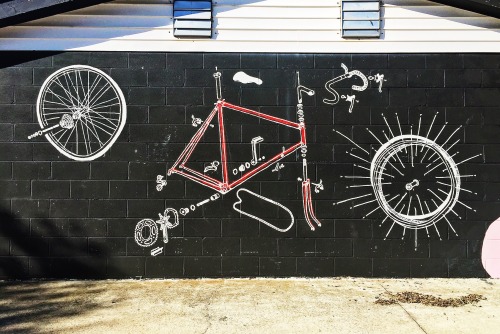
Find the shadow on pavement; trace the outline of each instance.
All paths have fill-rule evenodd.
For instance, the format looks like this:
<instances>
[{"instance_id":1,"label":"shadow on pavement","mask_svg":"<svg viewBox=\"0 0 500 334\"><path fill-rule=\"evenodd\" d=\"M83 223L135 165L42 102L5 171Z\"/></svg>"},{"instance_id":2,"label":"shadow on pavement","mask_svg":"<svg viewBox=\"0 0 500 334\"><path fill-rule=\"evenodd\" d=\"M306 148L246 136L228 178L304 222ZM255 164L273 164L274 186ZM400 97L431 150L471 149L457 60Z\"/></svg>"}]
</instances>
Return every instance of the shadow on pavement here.
<instances>
[{"instance_id":1,"label":"shadow on pavement","mask_svg":"<svg viewBox=\"0 0 500 334\"><path fill-rule=\"evenodd\" d=\"M0 280L8 280L0 283L0 333L40 333L41 323L45 328L59 318L65 318L82 315L105 306L100 305L98 295L105 291L98 283L67 281L38 281L22 282L13 280L33 278L50 279L104 278L109 272L118 273L119 269L110 267L107 260L109 253L106 246L102 246L98 255L89 255L88 238L70 237L67 234L68 221L63 219L29 218L20 218L0 207ZM72 234L85 235L84 231L80 231L83 227L76 221L71 222Z\"/></svg>"},{"instance_id":2,"label":"shadow on pavement","mask_svg":"<svg viewBox=\"0 0 500 334\"><path fill-rule=\"evenodd\" d=\"M5 333L30 333L51 332L50 325L60 319L68 320L72 317L81 317L94 310L105 306L100 304L98 296L103 293L105 289L96 284L90 284L83 282L35 282L0 282L0 296L2 296L0 303L0 332ZM45 329L41 329L41 323ZM85 284L85 288L81 287Z\"/></svg>"}]
</instances>

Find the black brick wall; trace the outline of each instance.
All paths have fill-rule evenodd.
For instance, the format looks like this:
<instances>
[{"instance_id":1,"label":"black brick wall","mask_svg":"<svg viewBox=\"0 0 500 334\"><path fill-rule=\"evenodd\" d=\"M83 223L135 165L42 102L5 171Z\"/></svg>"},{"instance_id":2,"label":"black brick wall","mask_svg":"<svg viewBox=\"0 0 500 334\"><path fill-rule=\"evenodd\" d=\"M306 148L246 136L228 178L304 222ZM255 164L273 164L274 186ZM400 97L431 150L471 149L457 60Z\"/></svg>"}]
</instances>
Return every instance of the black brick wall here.
<instances>
[{"instance_id":1,"label":"black brick wall","mask_svg":"<svg viewBox=\"0 0 500 334\"><path fill-rule=\"evenodd\" d=\"M262 276L473 277L486 276L480 261L482 240L488 225L500 215L500 57L496 54L239 54L79 52L55 53L31 52L2 52L0 56L0 279L27 278L219 277ZM167 207L180 209L208 197L215 192L174 174L162 192L156 192L156 175L165 174L196 130L191 124L191 115L206 118L215 101L213 74L215 65L222 71L223 95L229 102L295 121L295 71L300 70L302 84L316 90L316 97L304 99L307 124L309 173L313 182L323 180L325 190L313 195L315 210L323 226L312 232L303 218L300 183L295 180L301 174L301 162L293 156L283 160L285 167L279 174L266 170L243 185L285 205L295 214L296 222L290 231L282 234L249 218L242 218L231 208L236 199L235 190L180 219L180 226L169 231L170 242L163 245L160 239L155 246L164 246L163 253L155 257L149 255L150 248L138 247L133 238L135 225L142 218L154 218ZM348 135L365 148L379 145L365 129L370 128L380 136L385 126L381 113L385 114L393 129L398 129L393 115L397 112L406 134L410 124L417 125L422 114L422 126L427 129L434 114L438 111L433 135L445 122L450 130L462 126L458 133L461 160L478 153L484 154L460 166L461 174L477 174L476 178L464 180L464 187L479 194L462 193L460 200L477 211L471 211L458 204L454 208L461 217L448 216L458 235L457 237L443 220L436 225L444 241L431 229L429 239L421 229L416 250L412 232L404 235L398 225L385 241L389 223L379 226L384 216L379 213L367 219L361 218L368 212L363 206L350 209L351 204L332 206L332 203L352 196L342 175L357 175L352 164L360 162L345 152L354 146L331 130L336 129ZM29 141L26 136L38 129L35 107L38 92L43 81L57 69L73 64L92 65L111 75L124 92L128 107L128 120L117 141L105 155L91 162L75 162L64 157L42 137ZM369 75L384 73L386 80L381 94L373 82L365 92L355 92L358 100L351 114L345 101L331 107L323 103L322 98L331 98L324 87L326 81L343 73L340 63ZM242 138L264 129L263 136L269 141L286 142L288 137L254 119L236 119L228 130L236 143L245 144ZM264 80L261 86L232 83L232 74L241 69ZM339 91L350 94L350 83L339 82ZM277 212L265 212L264 216L279 220Z\"/></svg>"}]
</instances>

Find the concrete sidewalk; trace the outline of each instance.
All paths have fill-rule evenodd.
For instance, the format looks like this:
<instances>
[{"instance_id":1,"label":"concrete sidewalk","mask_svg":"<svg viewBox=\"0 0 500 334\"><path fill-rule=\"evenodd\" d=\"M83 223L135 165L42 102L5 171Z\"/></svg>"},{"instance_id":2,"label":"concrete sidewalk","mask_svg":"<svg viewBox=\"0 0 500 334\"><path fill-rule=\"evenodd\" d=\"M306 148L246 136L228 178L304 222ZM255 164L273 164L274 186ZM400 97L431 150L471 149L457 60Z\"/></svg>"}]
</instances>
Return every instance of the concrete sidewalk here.
<instances>
[{"instance_id":1,"label":"concrete sidewalk","mask_svg":"<svg viewBox=\"0 0 500 334\"><path fill-rule=\"evenodd\" d=\"M500 281L488 279L385 279L335 278L331 279L247 279L159 280L137 281L133 280L12 282L0 282L0 333L213 333L434 333L500 333ZM487 298L474 305L455 307L441 307L402 303L387 305L374 304L378 296L386 292L396 293L404 291L418 292L446 298L463 296L467 294L481 294Z\"/></svg>"}]
</instances>

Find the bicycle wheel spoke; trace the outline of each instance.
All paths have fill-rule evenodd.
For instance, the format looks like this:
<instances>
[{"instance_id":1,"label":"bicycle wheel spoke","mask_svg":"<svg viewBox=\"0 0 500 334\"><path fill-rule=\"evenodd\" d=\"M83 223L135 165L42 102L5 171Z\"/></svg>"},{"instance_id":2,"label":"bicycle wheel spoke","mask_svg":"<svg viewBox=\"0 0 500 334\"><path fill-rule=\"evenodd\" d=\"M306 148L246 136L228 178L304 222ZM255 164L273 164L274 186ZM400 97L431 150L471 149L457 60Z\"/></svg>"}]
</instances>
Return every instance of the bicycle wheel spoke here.
<instances>
[{"instance_id":1,"label":"bicycle wheel spoke","mask_svg":"<svg viewBox=\"0 0 500 334\"><path fill-rule=\"evenodd\" d=\"M72 103L72 102L68 100L54 92L49 88L46 90L49 92L59 99L63 104L64 105L69 109L71 110L74 106L70 106L65 103L64 100L65 100L70 103Z\"/></svg>"},{"instance_id":2,"label":"bicycle wheel spoke","mask_svg":"<svg viewBox=\"0 0 500 334\"><path fill-rule=\"evenodd\" d=\"M71 107L66 104L60 103L61 102L52 101L48 101L48 100L43 102L44 105L49 104L53 104L63 106L66 108L60 108L63 109L67 109L71 110L72 107ZM50 107L44 107L44 109L48 108Z\"/></svg>"},{"instance_id":3,"label":"bicycle wheel spoke","mask_svg":"<svg viewBox=\"0 0 500 334\"><path fill-rule=\"evenodd\" d=\"M76 153L78 156L79 152L79 138L77 126L77 123L75 123L74 127L76 128L75 135L75 143L76 141L75 147Z\"/></svg>"},{"instance_id":4,"label":"bicycle wheel spoke","mask_svg":"<svg viewBox=\"0 0 500 334\"><path fill-rule=\"evenodd\" d=\"M58 131L54 133L52 133L52 137L53 135L55 138L55 136L63 131L67 131L69 129L61 128L60 127L59 131Z\"/></svg>"},{"instance_id":5,"label":"bicycle wheel spoke","mask_svg":"<svg viewBox=\"0 0 500 334\"><path fill-rule=\"evenodd\" d=\"M42 109L47 110L68 110L67 108L57 107L45 107Z\"/></svg>"},{"instance_id":6,"label":"bicycle wheel spoke","mask_svg":"<svg viewBox=\"0 0 500 334\"><path fill-rule=\"evenodd\" d=\"M58 112L49 112L43 114L45 115L57 115L66 114L69 112L67 111L62 111Z\"/></svg>"},{"instance_id":7,"label":"bicycle wheel spoke","mask_svg":"<svg viewBox=\"0 0 500 334\"><path fill-rule=\"evenodd\" d=\"M62 89L65 93L67 97L68 97L71 104L75 107L74 98L72 95L71 91L70 91L65 87L61 83L59 78L56 78L54 81L54 83L58 84ZM67 81L66 82L67 84Z\"/></svg>"},{"instance_id":8,"label":"bicycle wheel spoke","mask_svg":"<svg viewBox=\"0 0 500 334\"><path fill-rule=\"evenodd\" d=\"M88 117L90 118L95 122L112 130L113 132L115 129L115 128L108 125L104 123L98 119L95 118L91 116Z\"/></svg>"},{"instance_id":9,"label":"bicycle wheel spoke","mask_svg":"<svg viewBox=\"0 0 500 334\"><path fill-rule=\"evenodd\" d=\"M83 102L80 98L79 90L78 79L78 73L75 69L74 71L75 77L75 85L74 85L77 95L77 99L79 103L80 108L83 104L82 102Z\"/></svg>"},{"instance_id":10,"label":"bicycle wheel spoke","mask_svg":"<svg viewBox=\"0 0 500 334\"><path fill-rule=\"evenodd\" d=\"M116 96L106 101L101 102L97 104L94 104L92 107L92 109L96 109L96 107L108 102L115 100L118 100L118 96L117 98ZM112 104L115 105L120 103L115 103L117 104Z\"/></svg>"},{"instance_id":11,"label":"bicycle wheel spoke","mask_svg":"<svg viewBox=\"0 0 500 334\"><path fill-rule=\"evenodd\" d=\"M92 107L94 103L106 93L111 87L112 86L108 84L110 83L106 83L96 95L89 104L89 107ZM104 91L102 90L107 86L108 86Z\"/></svg>"},{"instance_id":12,"label":"bicycle wheel spoke","mask_svg":"<svg viewBox=\"0 0 500 334\"><path fill-rule=\"evenodd\" d=\"M107 131L114 131L115 129L115 127L112 127L107 124L104 123L100 120L95 118L91 118L94 123L95 121L95 124L99 124L101 127L105 127Z\"/></svg>"},{"instance_id":13,"label":"bicycle wheel spoke","mask_svg":"<svg viewBox=\"0 0 500 334\"><path fill-rule=\"evenodd\" d=\"M95 126L93 122L89 119L88 124L89 122L92 127L89 127L90 132L92 133L99 143L101 149L104 145L104 144L101 140L99 136L98 131Z\"/></svg>"},{"instance_id":14,"label":"bicycle wheel spoke","mask_svg":"<svg viewBox=\"0 0 500 334\"><path fill-rule=\"evenodd\" d=\"M96 111L92 111L92 115L89 112L89 117L93 117L96 118L96 116L99 117L99 118L108 122L115 128L116 128L118 124L116 124L112 121L120 121L117 119L112 119L108 117L104 117L103 115ZM95 115L95 116L91 116L93 115Z\"/></svg>"},{"instance_id":15,"label":"bicycle wheel spoke","mask_svg":"<svg viewBox=\"0 0 500 334\"><path fill-rule=\"evenodd\" d=\"M68 86L68 88L71 94L71 89L72 87L74 91L75 90L75 86L73 82L69 73L67 72L66 71L63 75ZM72 94L72 96L77 102L77 107L81 107L80 102L78 98L75 98ZM71 84L68 83L68 79L69 81ZM77 94L78 96L78 92L76 92Z\"/></svg>"},{"instance_id":16,"label":"bicycle wheel spoke","mask_svg":"<svg viewBox=\"0 0 500 334\"><path fill-rule=\"evenodd\" d=\"M61 134L57 140L59 143L62 137L63 139L63 137L67 132L69 129L64 129L63 133L61 133Z\"/></svg>"},{"instance_id":17,"label":"bicycle wheel spoke","mask_svg":"<svg viewBox=\"0 0 500 334\"><path fill-rule=\"evenodd\" d=\"M77 73L79 78L82 90L83 97L82 100L82 105L85 105L85 101L86 97L83 81L81 77L81 73L79 70Z\"/></svg>"},{"instance_id":18,"label":"bicycle wheel spoke","mask_svg":"<svg viewBox=\"0 0 500 334\"><path fill-rule=\"evenodd\" d=\"M102 91L107 87L108 83L106 82L97 92L88 102L88 106L91 107L94 102L95 101L99 98Z\"/></svg>"},{"instance_id":19,"label":"bicycle wheel spoke","mask_svg":"<svg viewBox=\"0 0 500 334\"><path fill-rule=\"evenodd\" d=\"M106 117L98 112L93 111L92 113L88 113L87 116L87 117L91 117L93 119L99 120L104 123L104 124L113 128L114 129L116 129L118 126L120 122L120 120L121 119L117 118Z\"/></svg>"},{"instance_id":20,"label":"bicycle wheel spoke","mask_svg":"<svg viewBox=\"0 0 500 334\"><path fill-rule=\"evenodd\" d=\"M89 113L95 113L95 114L105 118L110 118L111 120L111 116L106 116L109 115L122 115L122 113L121 112L113 111L100 110L98 111L93 108L91 108L90 110L89 108ZM118 118L115 119L115 118L112 119L118 121L121 117L119 116L114 116ZM97 109L99 109L98 107Z\"/></svg>"},{"instance_id":21,"label":"bicycle wheel spoke","mask_svg":"<svg viewBox=\"0 0 500 334\"><path fill-rule=\"evenodd\" d=\"M56 77L54 81L55 84L59 85L59 86L63 91L66 95L66 96L69 100L74 107L74 105L73 98L71 94L72 93L68 91L66 87L65 88L61 82L59 77Z\"/></svg>"},{"instance_id":22,"label":"bicycle wheel spoke","mask_svg":"<svg viewBox=\"0 0 500 334\"><path fill-rule=\"evenodd\" d=\"M116 103L114 104L113 104L105 106L98 107L96 108L97 107L92 107L92 110L98 109L112 107L110 106L120 105L120 103ZM119 112L104 111L100 111L101 113L114 114L121 115L121 113Z\"/></svg>"},{"instance_id":23,"label":"bicycle wheel spoke","mask_svg":"<svg viewBox=\"0 0 500 334\"><path fill-rule=\"evenodd\" d=\"M98 124L94 124L94 126L104 132L110 136L112 136L112 133L109 132L105 129L100 126L99 127L99 122L98 122L95 120L93 121L97 123Z\"/></svg>"},{"instance_id":24,"label":"bicycle wheel spoke","mask_svg":"<svg viewBox=\"0 0 500 334\"><path fill-rule=\"evenodd\" d=\"M91 96L94 91L97 87L99 83L100 82L102 77L98 76L97 75L95 80L94 78L94 82L91 87L89 91L86 103L87 108L88 107L90 102Z\"/></svg>"},{"instance_id":25,"label":"bicycle wheel spoke","mask_svg":"<svg viewBox=\"0 0 500 334\"><path fill-rule=\"evenodd\" d=\"M87 143L88 141L88 145L90 153L92 153L91 145L92 143L90 136L89 129L86 119L85 122L85 128L87 133L86 142ZM83 125L84 127L83 121L81 123L83 128Z\"/></svg>"},{"instance_id":26,"label":"bicycle wheel spoke","mask_svg":"<svg viewBox=\"0 0 500 334\"><path fill-rule=\"evenodd\" d=\"M90 92L90 71L87 70L86 73L87 71L87 89L86 102L86 106L88 106L88 100Z\"/></svg>"},{"instance_id":27,"label":"bicycle wheel spoke","mask_svg":"<svg viewBox=\"0 0 500 334\"><path fill-rule=\"evenodd\" d=\"M98 133L97 128L96 130L94 123L93 125L93 121L89 118L87 119L86 120L86 125L89 129L90 131L98 141L101 147L104 146L104 145L100 139ZM88 126L89 122L93 128L93 130Z\"/></svg>"},{"instance_id":28,"label":"bicycle wheel spoke","mask_svg":"<svg viewBox=\"0 0 500 334\"><path fill-rule=\"evenodd\" d=\"M69 139L74 131L75 131L76 128L78 123L78 120L76 120L74 125L69 134L67 139L66 140L66 141L63 146L64 146L65 149L67 144L69 140ZM60 143L60 139L63 137L61 136L58 140ZM78 145L78 136L76 141L77 143Z\"/></svg>"},{"instance_id":29,"label":"bicycle wheel spoke","mask_svg":"<svg viewBox=\"0 0 500 334\"><path fill-rule=\"evenodd\" d=\"M82 133L84 145L86 150L87 154L89 154L88 142L86 137L85 134L85 129L83 127L83 123L82 121L80 122L79 123L82 130Z\"/></svg>"},{"instance_id":30,"label":"bicycle wheel spoke","mask_svg":"<svg viewBox=\"0 0 500 334\"><path fill-rule=\"evenodd\" d=\"M75 81L74 87L77 94L77 98L80 107L83 106L83 101L84 100L80 99L80 87L78 81L78 73L75 69L74 71Z\"/></svg>"},{"instance_id":31,"label":"bicycle wheel spoke","mask_svg":"<svg viewBox=\"0 0 500 334\"><path fill-rule=\"evenodd\" d=\"M71 85L68 84L69 87L68 88L71 94L71 89L72 87L77 96L72 95L75 100L76 100L77 104L76 106L79 108L83 107L82 106L80 102L79 94L78 93L78 86L73 83L73 79L71 79L71 76L69 72L65 72L67 73L64 73L64 77L67 78L71 84Z\"/></svg>"}]
</instances>

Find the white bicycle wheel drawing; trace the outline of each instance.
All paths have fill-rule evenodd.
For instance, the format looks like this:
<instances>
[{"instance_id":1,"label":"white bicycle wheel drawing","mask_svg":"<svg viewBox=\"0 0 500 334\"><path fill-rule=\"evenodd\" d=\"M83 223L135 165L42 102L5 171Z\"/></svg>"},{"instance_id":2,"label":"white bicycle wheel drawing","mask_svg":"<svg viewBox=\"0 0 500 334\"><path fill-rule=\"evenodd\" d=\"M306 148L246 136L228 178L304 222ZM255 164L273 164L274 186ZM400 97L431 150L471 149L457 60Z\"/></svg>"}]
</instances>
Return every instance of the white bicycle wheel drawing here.
<instances>
[{"instance_id":1,"label":"white bicycle wheel drawing","mask_svg":"<svg viewBox=\"0 0 500 334\"><path fill-rule=\"evenodd\" d=\"M36 109L38 121L42 129L32 136L44 134L47 140L61 153L71 159L79 161L88 161L93 160L105 154L114 143L122 131L126 121L126 104L122 91L113 79L101 70L85 65L73 65L58 70L49 76L42 85L38 96Z\"/></svg>"},{"instance_id":2,"label":"white bicycle wheel drawing","mask_svg":"<svg viewBox=\"0 0 500 334\"><path fill-rule=\"evenodd\" d=\"M370 172L370 181L374 191L375 197L381 208L389 218L398 224L406 228L415 229L425 228L433 225L442 219L451 211L458 200L461 184L460 174L454 161L447 151L433 141L425 137L414 135L402 135L393 138L378 149L372 161ZM442 171L438 173L430 173L424 188L422 179L405 176L410 168L400 169L402 174L401 178L407 181L401 184L400 195L401 200L408 196L410 200L405 209L397 209L396 201L391 203L387 200L388 194L384 180L387 171L389 167L390 159L403 161L409 150L413 151L427 149L429 154L436 157L434 164L442 167ZM437 197L432 199L434 206L424 211L420 198L424 198L426 190ZM446 191L441 190L440 179L445 179L449 182ZM427 176L429 171L422 173L423 176ZM411 201L412 195L415 200Z\"/></svg>"},{"instance_id":3,"label":"white bicycle wheel drawing","mask_svg":"<svg viewBox=\"0 0 500 334\"><path fill-rule=\"evenodd\" d=\"M388 133L383 129L379 135L367 128L368 133L381 145L376 149L377 144L371 147L373 154L346 135L335 131L355 147L345 152L359 161L353 165L357 175L343 175L339 177L352 182L345 188L361 192L349 198L338 201L332 204L351 203L350 209L365 207L367 212L362 219L381 219L380 228L387 221L390 225L384 239L388 237L396 224L404 229L400 238L404 239L407 232L413 231L416 249L418 231L424 230L430 239L429 229L434 228L438 238L443 239L437 225L441 220L447 223L452 233L458 235L452 223L454 219L462 220L462 214L454 207L459 204L466 209L476 212L473 208L461 201L459 197L462 192L478 195L476 191L469 189L467 179L477 176L473 174L461 174L457 166L482 156L482 152L457 162L455 157L460 153L455 146L460 142L460 130L462 126L445 131L448 125L446 121L437 131L431 140L431 134L438 112L436 112L429 126L422 125L422 114L419 115L418 126L409 125L409 134L404 134L397 112L396 115L397 127L394 132L385 116L381 115L387 127ZM452 132L446 138L446 132ZM367 187L374 191L366 191Z\"/></svg>"}]
</instances>

